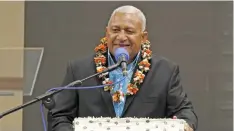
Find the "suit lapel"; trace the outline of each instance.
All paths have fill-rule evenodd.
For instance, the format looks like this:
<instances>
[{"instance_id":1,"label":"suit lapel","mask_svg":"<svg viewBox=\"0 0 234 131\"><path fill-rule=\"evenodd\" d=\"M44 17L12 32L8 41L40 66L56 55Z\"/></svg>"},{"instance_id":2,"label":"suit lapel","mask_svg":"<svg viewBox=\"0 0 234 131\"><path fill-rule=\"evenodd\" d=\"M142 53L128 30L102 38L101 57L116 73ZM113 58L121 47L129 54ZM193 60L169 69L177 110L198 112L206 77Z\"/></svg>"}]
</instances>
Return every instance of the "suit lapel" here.
<instances>
[{"instance_id":1,"label":"suit lapel","mask_svg":"<svg viewBox=\"0 0 234 131\"><path fill-rule=\"evenodd\" d=\"M126 97L126 101L123 111L122 116L124 116L127 110L134 99L135 97L135 95L130 95L132 96L128 96Z\"/></svg>"},{"instance_id":2,"label":"suit lapel","mask_svg":"<svg viewBox=\"0 0 234 131\"><path fill-rule=\"evenodd\" d=\"M109 112L111 116L111 117L115 117L116 115L115 114L114 107L112 102L112 98L110 92L104 91L104 89L103 88L99 88L99 90L106 105Z\"/></svg>"}]
</instances>

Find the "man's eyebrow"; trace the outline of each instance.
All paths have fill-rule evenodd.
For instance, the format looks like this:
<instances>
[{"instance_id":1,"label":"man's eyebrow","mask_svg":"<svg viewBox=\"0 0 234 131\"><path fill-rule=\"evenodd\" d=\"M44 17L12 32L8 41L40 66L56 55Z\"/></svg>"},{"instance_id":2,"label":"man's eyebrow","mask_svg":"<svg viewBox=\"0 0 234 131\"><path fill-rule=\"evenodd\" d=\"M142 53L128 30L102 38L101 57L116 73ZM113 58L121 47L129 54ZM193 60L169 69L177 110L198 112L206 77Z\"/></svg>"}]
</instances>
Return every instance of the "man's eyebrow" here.
<instances>
[{"instance_id":1,"label":"man's eyebrow","mask_svg":"<svg viewBox=\"0 0 234 131\"><path fill-rule=\"evenodd\" d=\"M120 27L117 25L113 25L110 27Z\"/></svg>"},{"instance_id":2,"label":"man's eyebrow","mask_svg":"<svg viewBox=\"0 0 234 131\"><path fill-rule=\"evenodd\" d=\"M133 26L128 25L128 26L124 28L131 29L137 29ZM110 28L119 28L121 26L117 25L111 25Z\"/></svg>"},{"instance_id":3,"label":"man's eyebrow","mask_svg":"<svg viewBox=\"0 0 234 131\"><path fill-rule=\"evenodd\" d=\"M109 26L111 27L118 27L120 26L116 24L112 24L112 25Z\"/></svg>"}]
</instances>

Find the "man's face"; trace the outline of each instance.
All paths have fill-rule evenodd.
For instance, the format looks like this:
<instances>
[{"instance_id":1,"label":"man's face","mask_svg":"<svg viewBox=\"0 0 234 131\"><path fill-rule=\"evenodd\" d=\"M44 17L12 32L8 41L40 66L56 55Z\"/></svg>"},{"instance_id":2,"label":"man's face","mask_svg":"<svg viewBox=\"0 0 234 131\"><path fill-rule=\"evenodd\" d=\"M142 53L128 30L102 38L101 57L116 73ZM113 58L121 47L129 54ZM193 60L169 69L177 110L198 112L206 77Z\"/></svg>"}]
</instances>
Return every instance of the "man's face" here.
<instances>
[{"instance_id":1,"label":"man's face","mask_svg":"<svg viewBox=\"0 0 234 131\"><path fill-rule=\"evenodd\" d=\"M142 41L146 40L147 38L147 32L143 32L142 29L142 21L135 15L137 14L129 13L120 13L118 12L114 14L114 15L111 19L109 24L106 30L107 45L112 55L114 55L115 50L120 47L124 47L128 52L130 56L130 61L134 60L133 59L140 50Z\"/></svg>"}]
</instances>

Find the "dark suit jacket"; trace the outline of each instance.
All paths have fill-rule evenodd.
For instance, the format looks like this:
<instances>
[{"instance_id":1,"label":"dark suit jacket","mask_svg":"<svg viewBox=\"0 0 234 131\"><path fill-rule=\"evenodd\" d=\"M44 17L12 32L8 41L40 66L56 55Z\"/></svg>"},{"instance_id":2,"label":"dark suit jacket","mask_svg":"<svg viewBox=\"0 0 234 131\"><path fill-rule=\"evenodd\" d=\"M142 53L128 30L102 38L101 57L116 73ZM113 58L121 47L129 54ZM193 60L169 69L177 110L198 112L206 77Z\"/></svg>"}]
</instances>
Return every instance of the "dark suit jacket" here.
<instances>
[{"instance_id":1,"label":"dark suit jacket","mask_svg":"<svg viewBox=\"0 0 234 131\"><path fill-rule=\"evenodd\" d=\"M177 65L162 57L153 56L151 62L151 68L146 77L137 94L133 96L128 96L126 100L126 104L123 113L123 117L138 117L161 118L171 118L176 115L178 118L185 119L192 128L196 131L197 125L197 117L192 106L192 105L182 87L179 69L178 65ZM52 131L73 131L72 122L75 117L85 117L89 116L100 117L115 117L115 113L112 102L112 98L109 92L105 92L102 88L97 88L95 89L73 90L65 90L54 96L54 99L56 104L55 108L50 111L51 117L49 123L52 127ZM63 85L67 85L69 83L73 81L82 79L86 77L95 73L95 65L92 56L79 60L72 62L68 64L66 76ZM95 77L84 82L81 86L93 86L102 84L98 77Z\"/></svg>"}]
</instances>

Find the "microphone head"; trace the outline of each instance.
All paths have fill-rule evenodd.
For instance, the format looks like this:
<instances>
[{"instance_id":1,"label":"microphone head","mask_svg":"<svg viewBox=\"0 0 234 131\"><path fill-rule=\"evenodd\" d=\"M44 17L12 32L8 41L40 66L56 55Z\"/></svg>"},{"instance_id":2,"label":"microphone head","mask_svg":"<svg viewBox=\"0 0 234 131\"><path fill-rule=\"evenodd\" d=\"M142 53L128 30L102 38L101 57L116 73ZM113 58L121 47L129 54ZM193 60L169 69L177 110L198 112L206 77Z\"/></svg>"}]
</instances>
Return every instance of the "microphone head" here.
<instances>
[{"instance_id":1,"label":"microphone head","mask_svg":"<svg viewBox=\"0 0 234 131\"><path fill-rule=\"evenodd\" d=\"M118 47L115 51L115 57L116 61L119 61L119 57L123 56L124 55L127 62L129 59L129 54L125 48L121 47L119 49Z\"/></svg>"}]
</instances>

